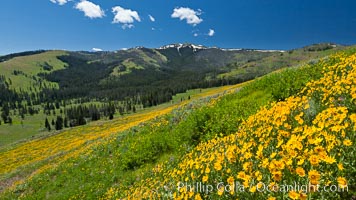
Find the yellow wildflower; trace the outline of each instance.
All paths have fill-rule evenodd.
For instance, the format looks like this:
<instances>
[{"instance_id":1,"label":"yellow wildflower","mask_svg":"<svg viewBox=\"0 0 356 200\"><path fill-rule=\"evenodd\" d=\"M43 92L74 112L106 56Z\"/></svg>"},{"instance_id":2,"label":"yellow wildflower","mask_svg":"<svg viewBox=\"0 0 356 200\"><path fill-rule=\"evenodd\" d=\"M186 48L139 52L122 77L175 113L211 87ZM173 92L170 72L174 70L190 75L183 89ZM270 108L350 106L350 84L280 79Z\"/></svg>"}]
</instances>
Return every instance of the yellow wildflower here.
<instances>
[{"instance_id":1,"label":"yellow wildflower","mask_svg":"<svg viewBox=\"0 0 356 200\"><path fill-rule=\"evenodd\" d=\"M227 180L227 183L232 186L233 184L234 186L234 179L231 175Z\"/></svg>"},{"instance_id":2,"label":"yellow wildflower","mask_svg":"<svg viewBox=\"0 0 356 200\"><path fill-rule=\"evenodd\" d=\"M196 194L194 199L197 200L202 200L202 199L199 193Z\"/></svg>"},{"instance_id":3,"label":"yellow wildflower","mask_svg":"<svg viewBox=\"0 0 356 200\"><path fill-rule=\"evenodd\" d=\"M348 139L347 139L343 141L343 144L346 146L351 146L352 145L352 141Z\"/></svg>"},{"instance_id":4,"label":"yellow wildflower","mask_svg":"<svg viewBox=\"0 0 356 200\"><path fill-rule=\"evenodd\" d=\"M298 193L294 191L290 191L288 194L289 197L294 200L299 199L299 194Z\"/></svg>"},{"instance_id":5,"label":"yellow wildflower","mask_svg":"<svg viewBox=\"0 0 356 200\"><path fill-rule=\"evenodd\" d=\"M282 172L281 171L277 171L272 173L273 177L274 180L277 181L281 181L282 177Z\"/></svg>"},{"instance_id":6,"label":"yellow wildflower","mask_svg":"<svg viewBox=\"0 0 356 200\"><path fill-rule=\"evenodd\" d=\"M300 193L299 195L299 199L302 200L306 200L308 197L308 195L304 193Z\"/></svg>"},{"instance_id":7,"label":"yellow wildflower","mask_svg":"<svg viewBox=\"0 0 356 200\"><path fill-rule=\"evenodd\" d=\"M221 196L224 192L224 187L222 186L218 188L218 195Z\"/></svg>"},{"instance_id":8,"label":"yellow wildflower","mask_svg":"<svg viewBox=\"0 0 356 200\"><path fill-rule=\"evenodd\" d=\"M305 175L305 170L302 168L300 167L298 167L296 168L296 172L300 177L304 177Z\"/></svg>"},{"instance_id":9,"label":"yellow wildflower","mask_svg":"<svg viewBox=\"0 0 356 200\"><path fill-rule=\"evenodd\" d=\"M220 162L215 162L214 167L215 170L220 171L222 168L222 166Z\"/></svg>"},{"instance_id":10,"label":"yellow wildflower","mask_svg":"<svg viewBox=\"0 0 356 200\"><path fill-rule=\"evenodd\" d=\"M209 176L208 175L204 175L206 176L203 176L202 181L203 183L208 181Z\"/></svg>"},{"instance_id":11,"label":"yellow wildflower","mask_svg":"<svg viewBox=\"0 0 356 200\"><path fill-rule=\"evenodd\" d=\"M342 163L341 163L338 164L338 168L341 172L344 168Z\"/></svg>"},{"instance_id":12,"label":"yellow wildflower","mask_svg":"<svg viewBox=\"0 0 356 200\"><path fill-rule=\"evenodd\" d=\"M206 174L210 173L210 168L208 166L205 171L205 173L208 173Z\"/></svg>"},{"instance_id":13,"label":"yellow wildflower","mask_svg":"<svg viewBox=\"0 0 356 200\"><path fill-rule=\"evenodd\" d=\"M319 172L315 170L310 170L308 174L309 180L311 183L311 184L316 185L319 183L320 175L320 173Z\"/></svg>"},{"instance_id":14,"label":"yellow wildflower","mask_svg":"<svg viewBox=\"0 0 356 200\"><path fill-rule=\"evenodd\" d=\"M312 155L309 159L309 160L311 164L311 165L316 166L319 164L319 157L315 155Z\"/></svg>"},{"instance_id":15,"label":"yellow wildflower","mask_svg":"<svg viewBox=\"0 0 356 200\"><path fill-rule=\"evenodd\" d=\"M341 187L339 188L343 188L347 187L347 180L346 179L342 177L338 177L337 179L338 185Z\"/></svg>"}]
</instances>

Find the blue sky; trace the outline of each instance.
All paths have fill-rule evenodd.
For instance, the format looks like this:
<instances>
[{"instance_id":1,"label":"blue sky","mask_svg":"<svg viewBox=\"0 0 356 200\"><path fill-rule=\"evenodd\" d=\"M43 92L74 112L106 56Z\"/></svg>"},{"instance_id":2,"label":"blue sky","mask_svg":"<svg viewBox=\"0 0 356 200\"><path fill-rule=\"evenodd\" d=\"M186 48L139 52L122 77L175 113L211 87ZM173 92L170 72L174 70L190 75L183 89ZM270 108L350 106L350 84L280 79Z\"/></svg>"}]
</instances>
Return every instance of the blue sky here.
<instances>
[{"instance_id":1,"label":"blue sky","mask_svg":"<svg viewBox=\"0 0 356 200\"><path fill-rule=\"evenodd\" d=\"M2 0L0 4L0 55L15 52L40 49L90 50L94 48L106 50L117 50L136 46L157 47L167 44L176 43L190 43L229 48L287 49L297 48L310 44L322 42L331 42L343 44L356 44L356 1L351 0L233 0L145 0L15 0ZM149 14L153 17L154 21L150 19Z\"/></svg>"}]
</instances>

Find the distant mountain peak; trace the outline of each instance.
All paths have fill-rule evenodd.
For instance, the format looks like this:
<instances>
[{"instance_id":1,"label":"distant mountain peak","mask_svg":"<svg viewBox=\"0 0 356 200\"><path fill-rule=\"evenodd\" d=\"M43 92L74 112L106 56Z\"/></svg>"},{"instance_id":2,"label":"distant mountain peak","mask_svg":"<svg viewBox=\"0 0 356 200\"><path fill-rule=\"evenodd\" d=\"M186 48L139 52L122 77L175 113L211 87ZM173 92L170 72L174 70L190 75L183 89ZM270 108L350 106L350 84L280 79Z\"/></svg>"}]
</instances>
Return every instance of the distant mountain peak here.
<instances>
[{"instance_id":1,"label":"distant mountain peak","mask_svg":"<svg viewBox=\"0 0 356 200\"><path fill-rule=\"evenodd\" d=\"M187 44L178 43L176 44L170 44L162 46L156 49L162 49L160 50L164 49L175 48L179 50L179 49L184 48L189 48L193 49L193 51L204 49L208 49L209 48L202 45L198 45L192 44L187 43Z\"/></svg>"}]
</instances>

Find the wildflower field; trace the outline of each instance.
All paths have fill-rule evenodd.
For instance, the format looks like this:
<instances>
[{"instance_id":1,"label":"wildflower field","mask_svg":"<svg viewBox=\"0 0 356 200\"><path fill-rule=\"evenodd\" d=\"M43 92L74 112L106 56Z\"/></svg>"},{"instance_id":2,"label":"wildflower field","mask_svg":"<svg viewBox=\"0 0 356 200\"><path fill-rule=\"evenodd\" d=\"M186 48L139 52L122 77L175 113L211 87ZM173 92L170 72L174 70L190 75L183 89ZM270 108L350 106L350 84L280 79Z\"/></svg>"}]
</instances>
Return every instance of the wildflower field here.
<instances>
[{"instance_id":1,"label":"wildflower field","mask_svg":"<svg viewBox=\"0 0 356 200\"><path fill-rule=\"evenodd\" d=\"M292 68L267 75L245 84L220 88L194 97L189 101L144 113L132 115L111 123L96 124L66 131L54 136L18 145L0 152L1 199L271 199L352 199L356 194L355 132L356 128L356 50L352 49L325 58L317 62L311 62L301 67ZM225 95L216 95L225 91Z\"/></svg>"},{"instance_id":2,"label":"wildflower field","mask_svg":"<svg viewBox=\"0 0 356 200\"><path fill-rule=\"evenodd\" d=\"M116 119L112 121L92 123L86 126L79 127L66 130L55 135L51 135L30 141L17 144L0 149L0 191L5 191L10 188L11 189L19 187L27 181L39 174L45 173L49 170L53 170L61 163L69 159L74 159L80 156L92 154L94 148L107 143L114 136L130 128L140 124L171 112L171 111L188 103L190 101L182 101L175 104L167 104L151 109L124 117ZM203 91L192 96L192 100L213 96L217 96L236 90L241 85L235 85L209 89Z\"/></svg>"},{"instance_id":3,"label":"wildflower field","mask_svg":"<svg viewBox=\"0 0 356 200\"><path fill-rule=\"evenodd\" d=\"M322 61L318 65L322 70L322 78L308 82L300 92L281 101L272 103L262 108L255 114L244 120L235 133L209 140L201 143L173 165L168 164L158 165L153 171L154 175L135 184L126 190L123 195L131 199L160 199L164 198L185 199L317 199L349 199L354 198L356 193L355 186L356 171L355 167L356 95L356 54L348 53L338 54ZM110 188L107 193L107 198L120 197L121 188ZM295 184L302 187L284 187Z\"/></svg>"}]
</instances>

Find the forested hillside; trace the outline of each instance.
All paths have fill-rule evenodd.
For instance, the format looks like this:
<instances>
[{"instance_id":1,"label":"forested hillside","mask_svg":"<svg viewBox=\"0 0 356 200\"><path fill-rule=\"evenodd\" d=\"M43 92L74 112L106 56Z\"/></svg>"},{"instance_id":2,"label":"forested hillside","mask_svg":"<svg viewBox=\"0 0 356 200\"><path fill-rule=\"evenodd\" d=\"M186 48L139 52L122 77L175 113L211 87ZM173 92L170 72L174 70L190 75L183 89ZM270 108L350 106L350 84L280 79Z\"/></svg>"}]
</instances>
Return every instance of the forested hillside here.
<instances>
[{"instance_id":1,"label":"forested hillside","mask_svg":"<svg viewBox=\"0 0 356 200\"><path fill-rule=\"evenodd\" d=\"M245 82L282 68L305 64L339 50L348 47L331 44L319 44L288 51L271 51L267 50L210 48L199 45L187 44L173 44L154 49L139 47L126 50L107 52L94 52L42 51L24 52L1 57L0 68L0 108L1 113L0 122L0 145L16 142L22 139L28 139L44 133L82 125L99 120L109 120L167 102L174 103L174 95L198 88L208 88ZM178 101L189 99L189 95L181 97Z\"/></svg>"}]
</instances>

